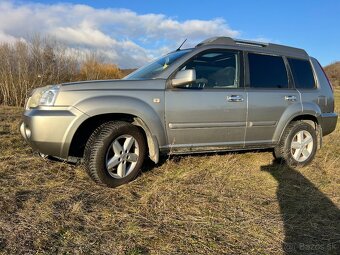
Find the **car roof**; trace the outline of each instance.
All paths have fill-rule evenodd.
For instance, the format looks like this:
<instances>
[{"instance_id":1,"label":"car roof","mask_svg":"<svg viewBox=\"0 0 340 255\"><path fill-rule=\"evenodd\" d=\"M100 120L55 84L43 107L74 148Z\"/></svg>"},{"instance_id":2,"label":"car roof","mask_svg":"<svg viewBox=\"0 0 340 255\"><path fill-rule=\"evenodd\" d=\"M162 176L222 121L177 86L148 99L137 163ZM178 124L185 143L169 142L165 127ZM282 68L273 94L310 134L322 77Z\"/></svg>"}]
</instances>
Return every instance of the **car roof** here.
<instances>
[{"instance_id":1,"label":"car roof","mask_svg":"<svg viewBox=\"0 0 340 255\"><path fill-rule=\"evenodd\" d=\"M245 40L235 39L228 37L214 37L207 39L196 45L196 49L205 46L229 46L243 50L253 51L267 53L271 54L275 54L293 57L300 58L308 59L310 57L305 50L298 48L270 43L251 41Z\"/></svg>"}]
</instances>

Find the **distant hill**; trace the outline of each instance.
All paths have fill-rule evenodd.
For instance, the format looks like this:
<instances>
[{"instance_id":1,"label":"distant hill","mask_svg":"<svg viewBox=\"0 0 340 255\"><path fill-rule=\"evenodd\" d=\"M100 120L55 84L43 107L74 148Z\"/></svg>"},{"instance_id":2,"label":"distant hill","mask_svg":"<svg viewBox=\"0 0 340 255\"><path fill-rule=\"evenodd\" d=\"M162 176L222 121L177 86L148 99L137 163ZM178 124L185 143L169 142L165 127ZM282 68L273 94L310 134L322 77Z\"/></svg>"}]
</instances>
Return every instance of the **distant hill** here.
<instances>
[{"instance_id":1,"label":"distant hill","mask_svg":"<svg viewBox=\"0 0 340 255\"><path fill-rule=\"evenodd\" d=\"M333 87L340 88L340 61L338 61L334 63L324 67L324 69L327 75L333 86Z\"/></svg>"}]
</instances>

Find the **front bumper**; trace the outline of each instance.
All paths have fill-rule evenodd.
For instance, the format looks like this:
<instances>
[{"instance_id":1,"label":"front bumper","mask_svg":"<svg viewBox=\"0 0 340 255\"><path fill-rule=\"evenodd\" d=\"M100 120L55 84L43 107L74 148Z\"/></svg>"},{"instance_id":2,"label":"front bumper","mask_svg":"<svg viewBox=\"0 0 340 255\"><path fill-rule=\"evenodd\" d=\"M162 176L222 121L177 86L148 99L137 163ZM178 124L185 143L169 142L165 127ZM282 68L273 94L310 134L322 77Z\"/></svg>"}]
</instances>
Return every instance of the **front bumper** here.
<instances>
[{"instance_id":1,"label":"front bumper","mask_svg":"<svg viewBox=\"0 0 340 255\"><path fill-rule=\"evenodd\" d=\"M338 116L337 113L322 113L320 117L322 130L323 136L327 135L331 133L335 130L337 123Z\"/></svg>"},{"instance_id":2,"label":"front bumper","mask_svg":"<svg viewBox=\"0 0 340 255\"><path fill-rule=\"evenodd\" d=\"M74 107L41 107L25 111L23 118L23 122L20 127L20 131L22 135L32 148L40 153L65 159L67 159L70 146L73 136L79 126L88 116Z\"/></svg>"}]
</instances>

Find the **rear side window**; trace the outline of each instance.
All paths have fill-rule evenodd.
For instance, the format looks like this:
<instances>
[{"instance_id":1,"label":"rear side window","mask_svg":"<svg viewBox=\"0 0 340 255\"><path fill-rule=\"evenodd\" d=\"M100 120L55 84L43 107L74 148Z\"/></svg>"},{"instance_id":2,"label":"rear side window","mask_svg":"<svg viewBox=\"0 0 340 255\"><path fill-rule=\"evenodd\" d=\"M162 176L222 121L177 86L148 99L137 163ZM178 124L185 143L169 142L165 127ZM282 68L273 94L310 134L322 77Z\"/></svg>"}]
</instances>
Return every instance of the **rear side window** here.
<instances>
[{"instance_id":1,"label":"rear side window","mask_svg":"<svg viewBox=\"0 0 340 255\"><path fill-rule=\"evenodd\" d=\"M289 58L288 57L288 61L292 72L295 85L296 88L308 89L312 89L315 88L315 80L314 80L312 68L310 62L307 60Z\"/></svg>"},{"instance_id":2,"label":"rear side window","mask_svg":"<svg viewBox=\"0 0 340 255\"><path fill-rule=\"evenodd\" d=\"M248 55L249 67L250 83L250 87L257 88L288 88L288 78L286 69L285 64L282 57L249 53Z\"/></svg>"}]
</instances>

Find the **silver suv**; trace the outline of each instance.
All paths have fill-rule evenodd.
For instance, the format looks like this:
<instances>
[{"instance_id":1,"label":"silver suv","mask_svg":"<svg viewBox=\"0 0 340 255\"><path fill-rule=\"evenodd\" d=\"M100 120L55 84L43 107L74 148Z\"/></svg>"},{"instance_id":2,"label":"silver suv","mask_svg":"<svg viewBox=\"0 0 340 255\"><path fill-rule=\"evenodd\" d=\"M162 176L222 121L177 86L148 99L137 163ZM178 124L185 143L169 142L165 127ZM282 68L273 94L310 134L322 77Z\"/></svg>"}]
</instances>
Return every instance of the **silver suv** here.
<instances>
[{"instance_id":1,"label":"silver suv","mask_svg":"<svg viewBox=\"0 0 340 255\"><path fill-rule=\"evenodd\" d=\"M274 150L275 157L284 160L289 166L304 166L311 162L322 143L322 137L334 131L337 121L337 115L334 111L334 100L332 87L317 60L309 56L304 50L280 45L237 40L226 37L217 37L203 41L194 48L174 51L120 80L93 81L70 83L40 88L33 91L29 97L20 130L23 136L32 148L43 154L71 161L83 159L87 171L94 181L100 184L115 187L130 181L137 176L147 155L157 164L160 153L171 153L176 154L270 148Z\"/></svg>"}]
</instances>

